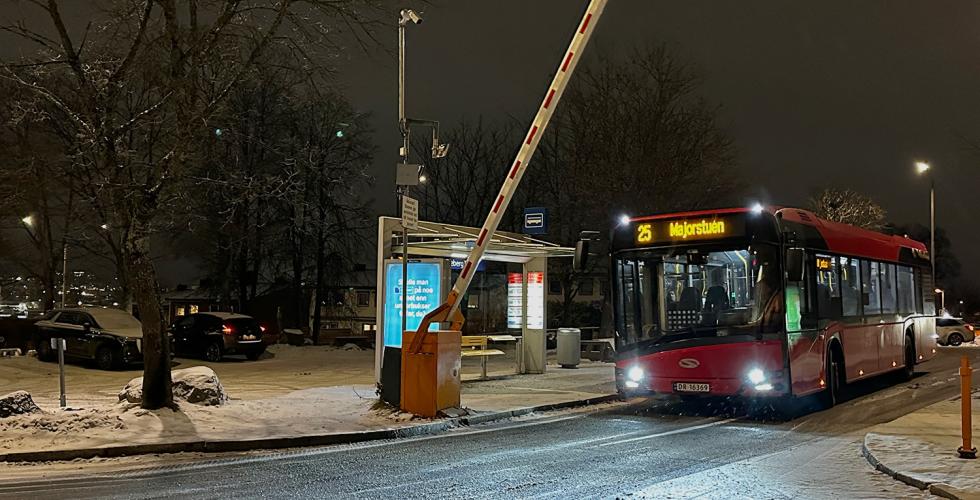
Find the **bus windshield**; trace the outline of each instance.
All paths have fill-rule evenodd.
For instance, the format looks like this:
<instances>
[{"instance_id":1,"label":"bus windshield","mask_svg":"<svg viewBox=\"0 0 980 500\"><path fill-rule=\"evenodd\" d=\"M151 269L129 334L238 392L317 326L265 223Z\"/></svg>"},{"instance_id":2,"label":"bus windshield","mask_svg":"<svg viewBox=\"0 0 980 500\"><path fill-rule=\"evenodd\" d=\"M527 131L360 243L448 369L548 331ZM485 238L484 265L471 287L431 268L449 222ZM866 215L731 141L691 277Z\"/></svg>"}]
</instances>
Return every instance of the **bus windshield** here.
<instances>
[{"instance_id":1,"label":"bus windshield","mask_svg":"<svg viewBox=\"0 0 980 500\"><path fill-rule=\"evenodd\" d=\"M620 320L617 326L623 344L629 344L649 339L721 336L743 333L763 333L780 317L781 307L777 249L770 245L754 245L749 247L697 252L672 250L648 251L618 258L615 263L619 299L617 304Z\"/></svg>"}]
</instances>

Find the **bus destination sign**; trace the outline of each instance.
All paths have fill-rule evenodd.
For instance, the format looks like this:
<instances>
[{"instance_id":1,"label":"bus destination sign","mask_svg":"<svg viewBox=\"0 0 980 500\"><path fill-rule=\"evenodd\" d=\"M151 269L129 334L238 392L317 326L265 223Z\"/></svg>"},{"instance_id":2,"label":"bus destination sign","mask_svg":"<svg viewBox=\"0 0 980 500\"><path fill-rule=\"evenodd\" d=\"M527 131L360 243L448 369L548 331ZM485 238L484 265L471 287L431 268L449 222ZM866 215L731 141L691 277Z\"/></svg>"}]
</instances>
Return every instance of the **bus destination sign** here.
<instances>
[{"instance_id":1,"label":"bus destination sign","mask_svg":"<svg viewBox=\"0 0 980 500\"><path fill-rule=\"evenodd\" d=\"M741 236L745 234L744 219L740 217L724 216L709 216L704 217L645 221L637 221L634 226L634 243L639 246L648 246L660 244L673 244L705 240L722 239Z\"/></svg>"}]
</instances>

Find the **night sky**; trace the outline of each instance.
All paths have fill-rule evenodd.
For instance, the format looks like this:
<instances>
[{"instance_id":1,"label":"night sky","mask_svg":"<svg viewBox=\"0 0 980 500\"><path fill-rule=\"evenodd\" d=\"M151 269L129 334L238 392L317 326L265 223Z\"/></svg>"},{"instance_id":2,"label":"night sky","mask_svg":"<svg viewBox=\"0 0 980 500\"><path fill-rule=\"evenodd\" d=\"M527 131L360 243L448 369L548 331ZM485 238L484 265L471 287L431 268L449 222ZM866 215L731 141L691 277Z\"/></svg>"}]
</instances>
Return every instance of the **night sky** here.
<instances>
[{"instance_id":1,"label":"night sky","mask_svg":"<svg viewBox=\"0 0 980 500\"><path fill-rule=\"evenodd\" d=\"M721 123L730 131L739 149L741 170L762 202L802 206L813 191L830 184L854 188L880 200L894 223L928 222L928 182L915 176L912 162L921 159L933 163L938 197L937 222L948 229L965 278L980 278L980 236L971 217L980 201L975 193L980 181L979 155L968 150L968 141L980 142L980 29L980 2L945 0L887 0L787 2L783 0L610 0L588 53L624 51L646 43L666 43L703 75L702 96L721 107ZM516 119L525 124L532 118L587 0L435 0L430 3L404 3L424 13L424 24L408 26L408 116L437 120L449 129L461 118ZM354 105L372 115L379 151L372 170L377 179L375 208L382 214L394 214L393 179L399 139L397 128L397 37L394 29L380 35L388 47L367 54L353 46L339 61L339 77ZM186 262L176 261L164 275L192 283L198 274ZM87 19L85 3L66 2L65 13L81 26ZM5 44L0 51L6 55L21 49Z\"/></svg>"},{"instance_id":2,"label":"night sky","mask_svg":"<svg viewBox=\"0 0 980 500\"><path fill-rule=\"evenodd\" d=\"M928 181L915 177L913 163L917 158L932 162L937 180L937 225L948 228L965 277L980 276L980 236L970 218L980 201L975 192L980 183L980 155L969 151L968 141L980 141L980 38L980 2L891 0L792 2L782 0L692 1L611 0L597 29L590 53L628 50L638 44L665 42L703 75L703 97L721 106L721 121L738 143L743 174L764 202L802 206L813 191L830 184L855 188L881 201L892 221L928 223ZM447 129L462 117L516 118L525 124L531 119L570 36L587 2L583 0L496 0L492 2L458 1L412 6L423 12L424 24L408 27L408 116L440 120ZM397 159L397 61L392 54L351 52L340 74L355 105L373 114L379 150L374 172L377 177L376 206L382 213L393 214L393 167ZM398 38L392 30L390 51L394 52Z\"/></svg>"}]
</instances>

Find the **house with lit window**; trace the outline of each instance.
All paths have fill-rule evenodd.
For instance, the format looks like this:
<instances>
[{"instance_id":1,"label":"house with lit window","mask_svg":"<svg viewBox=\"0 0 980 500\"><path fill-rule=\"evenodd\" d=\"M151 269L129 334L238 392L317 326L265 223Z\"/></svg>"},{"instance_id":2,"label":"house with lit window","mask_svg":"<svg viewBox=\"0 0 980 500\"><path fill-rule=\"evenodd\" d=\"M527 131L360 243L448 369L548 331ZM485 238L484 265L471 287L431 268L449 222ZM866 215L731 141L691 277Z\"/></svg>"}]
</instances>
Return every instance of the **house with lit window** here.
<instances>
[{"instance_id":1,"label":"house with lit window","mask_svg":"<svg viewBox=\"0 0 980 500\"><path fill-rule=\"evenodd\" d=\"M344 281L327 287L321 311L321 325L320 338L335 343L354 342L369 343L374 341L376 328L376 271L365 269L351 273Z\"/></svg>"},{"instance_id":2,"label":"house with lit window","mask_svg":"<svg viewBox=\"0 0 980 500\"><path fill-rule=\"evenodd\" d=\"M231 307L225 305L217 291L207 286L200 286L190 287L183 285L179 285L176 290L164 294L162 298L164 309L167 313L167 321L171 323L181 316L203 312L212 312L219 311L234 312Z\"/></svg>"}]
</instances>

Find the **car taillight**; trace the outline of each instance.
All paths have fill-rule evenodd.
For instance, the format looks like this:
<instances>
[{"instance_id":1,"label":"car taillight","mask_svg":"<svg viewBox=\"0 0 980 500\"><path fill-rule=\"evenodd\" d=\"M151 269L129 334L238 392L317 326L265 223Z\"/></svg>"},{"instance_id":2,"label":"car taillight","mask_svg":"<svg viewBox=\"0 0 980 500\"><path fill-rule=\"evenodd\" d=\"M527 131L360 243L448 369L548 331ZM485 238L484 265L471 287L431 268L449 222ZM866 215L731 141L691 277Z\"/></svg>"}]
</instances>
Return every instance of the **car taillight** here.
<instances>
[{"instance_id":1,"label":"car taillight","mask_svg":"<svg viewBox=\"0 0 980 500\"><path fill-rule=\"evenodd\" d=\"M222 328L222 332L226 335L230 335L234 333L234 330L231 325L227 324L224 324Z\"/></svg>"}]
</instances>

